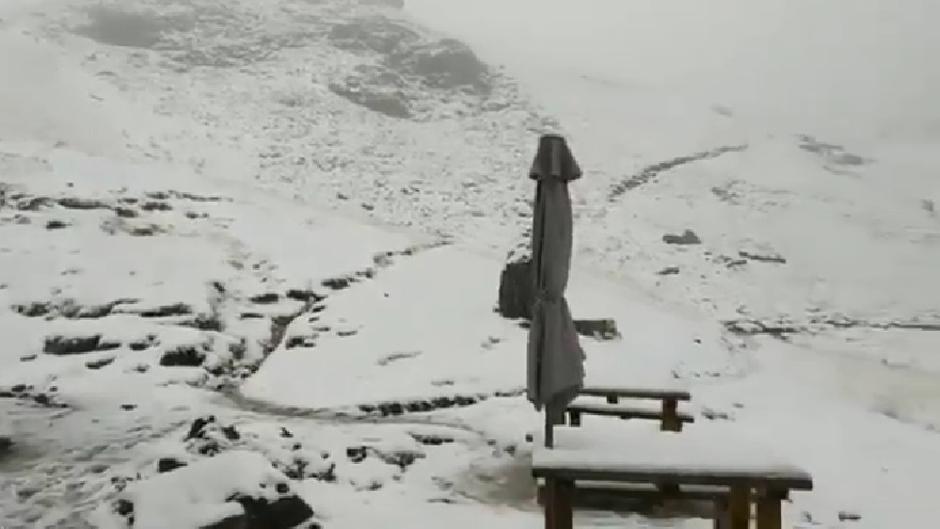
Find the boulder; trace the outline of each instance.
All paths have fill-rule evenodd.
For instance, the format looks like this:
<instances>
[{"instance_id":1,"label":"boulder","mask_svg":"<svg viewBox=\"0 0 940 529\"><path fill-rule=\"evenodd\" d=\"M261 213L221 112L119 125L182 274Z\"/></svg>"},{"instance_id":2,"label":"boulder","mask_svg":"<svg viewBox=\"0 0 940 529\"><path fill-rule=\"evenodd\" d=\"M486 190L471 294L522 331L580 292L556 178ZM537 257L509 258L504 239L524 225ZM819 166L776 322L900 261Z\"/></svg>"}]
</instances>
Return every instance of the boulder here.
<instances>
[{"instance_id":1,"label":"boulder","mask_svg":"<svg viewBox=\"0 0 940 529\"><path fill-rule=\"evenodd\" d=\"M574 320L575 330L582 336L592 337L603 340L611 340L621 337L617 327L616 322L612 319L592 319L590 320Z\"/></svg>"},{"instance_id":2,"label":"boulder","mask_svg":"<svg viewBox=\"0 0 940 529\"><path fill-rule=\"evenodd\" d=\"M531 309L534 298L534 287L531 269L531 261L527 256L507 263L501 273L499 291L498 311L504 318L522 318L529 319L531 315Z\"/></svg>"}]
</instances>

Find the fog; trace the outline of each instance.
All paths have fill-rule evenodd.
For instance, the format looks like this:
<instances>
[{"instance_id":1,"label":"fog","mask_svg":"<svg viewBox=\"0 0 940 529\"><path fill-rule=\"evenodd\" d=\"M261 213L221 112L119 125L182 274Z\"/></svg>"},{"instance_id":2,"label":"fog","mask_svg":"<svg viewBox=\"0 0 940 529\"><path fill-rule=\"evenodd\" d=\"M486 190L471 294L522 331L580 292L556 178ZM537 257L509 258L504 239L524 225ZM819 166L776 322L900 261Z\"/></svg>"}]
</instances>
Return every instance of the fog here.
<instances>
[{"instance_id":1,"label":"fog","mask_svg":"<svg viewBox=\"0 0 940 529\"><path fill-rule=\"evenodd\" d=\"M592 97L579 83L605 87L614 101L596 115L600 120L613 105L635 105L646 118L677 113L690 119L689 111L719 105L719 109L773 131L808 131L850 138L940 138L940 63L940 32L935 27L940 18L940 2L929 0L886 1L882 0L766 0L762 1L560 0L408 0L405 7L419 20L468 41L487 60L507 65L511 74L523 80L549 108L572 121L583 120L593 102L583 101Z\"/></svg>"}]
</instances>

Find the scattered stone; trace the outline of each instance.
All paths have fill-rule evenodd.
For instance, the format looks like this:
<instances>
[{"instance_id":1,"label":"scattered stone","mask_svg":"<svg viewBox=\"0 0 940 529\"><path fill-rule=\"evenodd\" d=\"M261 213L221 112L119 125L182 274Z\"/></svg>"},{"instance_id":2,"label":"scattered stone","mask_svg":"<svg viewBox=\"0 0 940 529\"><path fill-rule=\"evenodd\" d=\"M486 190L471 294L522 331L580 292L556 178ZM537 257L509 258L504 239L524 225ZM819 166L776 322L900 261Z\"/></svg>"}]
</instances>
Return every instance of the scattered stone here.
<instances>
[{"instance_id":1,"label":"scattered stone","mask_svg":"<svg viewBox=\"0 0 940 529\"><path fill-rule=\"evenodd\" d=\"M341 277L339 278L332 278L322 281L322 286L329 288L333 290L341 290L349 287L350 283L350 279Z\"/></svg>"},{"instance_id":2,"label":"scattered stone","mask_svg":"<svg viewBox=\"0 0 940 529\"><path fill-rule=\"evenodd\" d=\"M687 228L681 235L669 234L663 235L662 239L666 244L679 245L693 245L702 244L701 240L695 232Z\"/></svg>"},{"instance_id":3,"label":"scattered stone","mask_svg":"<svg viewBox=\"0 0 940 529\"><path fill-rule=\"evenodd\" d=\"M234 425L230 425L221 428L222 433L228 440L232 441L239 440L241 437L239 433L236 429Z\"/></svg>"},{"instance_id":4,"label":"scattered stone","mask_svg":"<svg viewBox=\"0 0 940 529\"><path fill-rule=\"evenodd\" d=\"M268 304L277 303L279 300L279 295L276 293L266 293L258 295L249 298L252 303L259 304Z\"/></svg>"},{"instance_id":5,"label":"scattered stone","mask_svg":"<svg viewBox=\"0 0 940 529\"><path fill-rule=\"evenodd\" d=\"M348 447L346 450L346 454L350 461L354 463L359 463L365 460L368 452L367 447L363 446L359 446L357 447Z\"/></svg>"},{"instance_id":6,"label":"scattered stone","mask_svg":"<svg viewBox=\"0 0 940 529\"><path fill-rule=\"evenodd\" d=\"M50 303L46 302L33 302L26 305L15 305L11 308L19 314L28 317L39 317L44 316L50 313L52 308Z\"/></svg>"},{"instance_id":7,"label":"scattered stone","mask_svg":"<svg viewBox=\"0 0 940 529\"><path fill-rule=\"evenodd\" d=\"M125 411L131 411L137 408L137 404L121 404L120 408Z\"/></svg>"},{"instance_id":8,"label":"scattered stone","mask_svg":"<svg viewBox=\"0 0 940 529\"><path fill-rule=\"evenodd\" d=\"M79 336L67 337L59 335L51 336L46 338L44 344L43 353L58 355L83 354L95 351L113 349L113 342L102 342L102 336L99 334L88 336Z\"/></svg>"},{"instance_id":9,"label":"scattered stone","mask_svg":"<svg viewBox=\"0 0 940 529\"><path fill-rule=\"evenodd\" d=\"M97 370L110 364L114 361L116 357L107 357L96 360L92 360L85 363L85 365L88 369Z\"/></svg>"},{"instance_id":10,"label":"scattered stone","mask_svg":"<svg viewBox=\"0 0 940 529\"><path fill-rule=\"evenodd\" d=\"M281 438L292 438L295 436L285 427L281 427L280 434Z\"/></svg>"},{"instance_id":11,"label":"scattered stone","mask_svg":"<svg viewBox=\"0 0 940 529\"><path fill-rule=\"evenodd\" d=\"M340 330L336 332L337 336L342 337L350 337L355 335L358 334L358 330L354 329L349 329L345 330Z\"/></svg>"},{"instance_id":12,"label":"scattered stone","mask_svg":"<svg viewBox=\"0 0 940 529\"><path fill-rule=\"evenodd\" d=\"M132 515L134 511L134 507L133 503L128 500L124 499L118 499L115 504L114 510L118 515L123 516L127 516Z\"/></svg>"},{"instance_id":13,"label":"scattered stone","mask_svg":"<svg viewBox=\"0 0 940 529\"><path fill-rule=\"evenodd\" d=\"M657 272L657 275L665 276L670 275L676 275L680 273L680 268L677 266L669 266L671 267L666 267Z\"/></svg>"},{"instance_id":14,"label":"scattered stone","mask_svg":"<svg viewBox=\"0 0 940 529\"><path fill-rule=\"evenodd\" d=\"M164 202L154 201L144 202L140 207L146 211L169 211L173 209L170 205Z\"/></svg>"},{"instance_id":15,"label":"scattered stone","mask_svg":"<svg viewBox=\"0 0 940 529\"><path fill-rule=\"evenodd\" d=\"M297 301L310 302L319 302L324 300L326 296L321 295L311 290L291 289L286 292L286 297Z\"/></svg>"},{"instance_id":16,"label":"scattered stone","mask_svg":"<svg viewBox=\"0 0 940 529\"><path fill-rule=\"evenodd\" d=\"M732 420L732 417L728 413L715 410L711 408L704 407L701 412L703 417L709 420Z\"/></svg>"},{"instance_id":17,"label":"scattered stone","mask_svg":"<svg viewBox=\"0 0 940 529\"><path fill-rule=\"evenodd\" d=\"M850 511L841 511L837 514L840 521L860 521L863 517L858 513Z\"/></svg>"},{"instance_id":18,"label":"scattered stone","mask_svg":"<svg viewBox=\"0 0 940 529\"><path fill-rule=\"evenodd\" d=\"M142 340L138 341L134 341L129 343L129 348L134 351L141 351L146 349L153 345L150 341L145 341Z\"/></svg>"},{"instance_id":19,"label":"scattered stone","mask_svg":"<svg viewBox=\"0 0 940 529\"><path fill-rule=\"evenodd\" d=\"M752 253L745 251L739 251L739 256L742 258L762 262L767 262L783 264L787 262L785 258L779 255L773 254L767 254L765 255Z\"/></svg>"},{"instance_id":20,"label":"scattered stone","mask_svg":"<svg viewBox=\"0 0 940 529\"><path fill-rule=\"evenodd\" d=\"M66 197L58 200L58 204L68 209L90 210L97 209L111 209L110 205L101 201L93 199L84 199L73 197Z\"/></svg>"},{"instance_id":21,"label":"scattered stone","mask_svg":"<svg viewBox=\"0 0 940 529\"><path fill-rule=\"evenodd\" d=\"M18 359L22 362L27 362L32 361L36 359L38 355L36 354L29 354L27 355L23 355Z\"/></svg>"},{"instance_id":22,"label":"scattered stone","mask_svg":"<svg viewBox=\"0 0 940 529\"><path fill-rule=\"evenodd\" d=\"M435 446L441 446L439 445L454 443L455 439L451 437L447 437L436 435L429 435L410 433L409 435L422 445Z\"/></svg>"},{"instance_id":23,"label":"scattered stone","mask_svg":"<svg viewBox=\"0 0 940 529\"><path fill-rule=\"evenodd\" d=\"M181 366L196 367L202 365L205 359L205 354L192 345L186 345L165 351L161 357L160 362L160 366Z\"/></svg>"},{"instance_id":24,"label":"scattered stone","mask_svg":"<svg viewBox=\"0 0 940 529\"><path fill-rule=\"evenodd\" d=\"M66 228L69 224L65 222L60 220L51 220L46 223L45 228L48 230L54 230Z\"/></svg>"},{"instance_id":25,"label":"scattered stone","mask_svg":"<svg viewBox=\"0 0 940 529\"><path fill-rule=\"evenodd\" d=\"M393 353L385 356L381 358L376 363L381 366L385 366L393 362L404 359L414 358L422 354L420 351L416 351L412 352L407 352Z\"/></svg>"},{"instance_id":26,"label":"scattered stone","mask_svg":"<svg viewBox=\"0 0 940 529\"><path fill-rule=\"evenodd\" d=\"M577 333L583 336L592 337L602 340L613 340L621 337L617 327L616 322L612 319L600 319L596 320L574 320L574 325Z\"/></svg>"},{"instance_id":27,"label":"scattered stone","mask_svg":"<svg viewBox=\"0 0 940 529\"><path fill-rule=\"evenodd\" d=\"M184 439L186 441L191 439L204 438L205 434L205 427L210 424L216 422L214 415L207 415L209 416L196 418L193 422L188 433Z\"/></svg>"},{"instance_id":28,"label":"scattered stone","mask_svg":"<svg viewBox=\"0 0 940 529\"><path fill-rule=\"evenodd\" d=\"M193 310L189 305L182 303L175 303L141 311L139 314L142 317L151 318L177 316L182 316L192 314Z\"/></svg>"},{"instance_id":29,"label":"scattered stone","mask_svg":"<svg viewBox=\"0 0 940 529\"><path fill-rule=\"evenodd\" d=\"M0 436L0 455L7 451L11 449L13 445L13 440L6 436Z\"/></svg>"},{"instance_id":30,"label":"scattered stone","mask_svg":"<svg viewBox=\"0 0 940 529\"><path fill-rule=\"evenodd\" d=\"M157 468L159 473L163 473L172 471L179 468L186 466L187 464L174 458L170 457L165 457L158 460Z\"/></svg>"},{"instance_id":31,"label":"scattered stone","mask_svg":"<svg viewBox=\"0 0 940 529\"><path fill-rule=\"evenodd\" d=\"M254 312L245 312L240 315L240 319L263 319L265 316L262 314Z\"/></svg>"},{"instance_id":32,"label":"scattered stone","mask_svg":"<svg viewBox=\"0 0 940 529\"><path fill-rule=\"evenodd\" d=\"M133 209L125 207L118 206L114 210L118 217L125 218L134 218L138 217L137 211Z\"/></svg>"}]
</instances>

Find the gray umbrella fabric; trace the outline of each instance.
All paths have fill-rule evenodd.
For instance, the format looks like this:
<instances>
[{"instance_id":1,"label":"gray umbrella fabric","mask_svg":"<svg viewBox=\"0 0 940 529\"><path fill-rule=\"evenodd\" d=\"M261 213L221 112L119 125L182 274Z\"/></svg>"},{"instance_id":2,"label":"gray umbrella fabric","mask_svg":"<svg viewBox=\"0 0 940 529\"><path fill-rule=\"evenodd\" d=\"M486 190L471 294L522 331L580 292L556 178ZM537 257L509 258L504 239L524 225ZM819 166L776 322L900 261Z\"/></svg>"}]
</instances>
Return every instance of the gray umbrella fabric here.
<instances>
[{"instance_id":1,"label":"gray umbrella fabric","mask_svg":"<svg viewBox=\"0 0 940 529\"><path fill-rule=\"evenodd\" d=\"M546 424L562 424L564 419L564 411L583 386L584 371L583 364L584 357L564 293L568 282L573 240L572 208L567 183L581 176L581 172L564 139L554 134L540 137L539 147L529 176L538 181L534 208L532 238L532 268L535 285L535 298L532 309L532 320L528 338L527 359L527 398L539 409L546 407Z\"/></svg>"}]
</instances>

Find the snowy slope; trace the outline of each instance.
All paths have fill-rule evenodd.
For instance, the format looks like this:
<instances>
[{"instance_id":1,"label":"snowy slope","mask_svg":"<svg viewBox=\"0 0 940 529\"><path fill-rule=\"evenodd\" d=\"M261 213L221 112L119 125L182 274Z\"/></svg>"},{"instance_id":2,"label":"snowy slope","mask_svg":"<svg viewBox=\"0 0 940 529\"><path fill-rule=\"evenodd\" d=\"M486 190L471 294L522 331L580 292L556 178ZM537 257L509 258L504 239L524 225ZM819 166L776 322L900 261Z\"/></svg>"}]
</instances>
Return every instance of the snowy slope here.
<instances>
[{"instance_id":1,"label":"snowy slope","mask_svg":"<svg viewBox=\"0 0 940 529\"><path fill-rule=\"evenodd\" d=\"M493 313L501 260L529 223L532 182L525 176L538 132L564 131L586 173L573 187L578 252L568 296L576 318L615 318L623 336L615 341L583 340L592 382L689 385L698 429L751 436L815 474L817 491L795 496L784 512L789 527L930 527L936 510L929 486L937 470L940 420L937 283L938 227L936 67L928 57L937 44L931 2L720 2L711 4L595 1L591 11L560 1L538 2L540 24L531 24L533 3L407 1L406 12L388 2L15 0L0 4L0 379L0 433L15 444L0 456L0 527L129 527L128 505L138 526L161 527L172 509L174 526L198 527L239 512L232 493L268 499L295 493L315 511L307 526L541 526L524 436L540 427L540 418L523 398L525 330ZM708 520L579 511L577 526L708 527ZM665 244L663 235L696 231L699 245ZM858 512L861 521L840 521L839 511ZM484 64L449 34L471 43Z\"/></svg>"}]
</instances>

